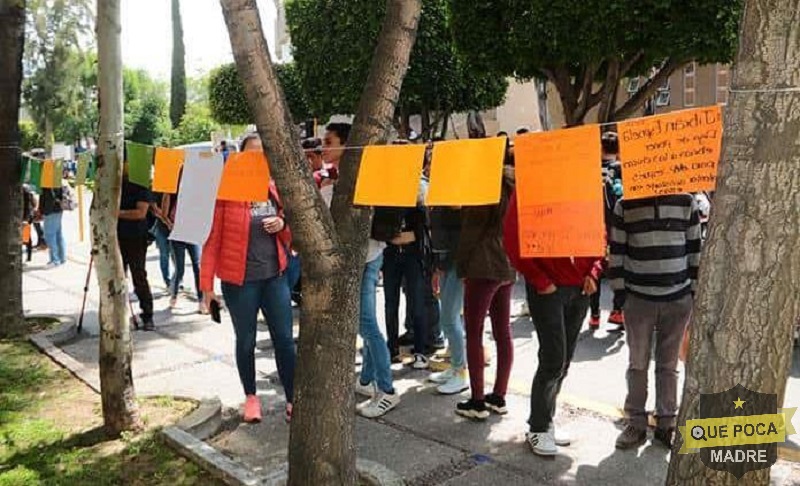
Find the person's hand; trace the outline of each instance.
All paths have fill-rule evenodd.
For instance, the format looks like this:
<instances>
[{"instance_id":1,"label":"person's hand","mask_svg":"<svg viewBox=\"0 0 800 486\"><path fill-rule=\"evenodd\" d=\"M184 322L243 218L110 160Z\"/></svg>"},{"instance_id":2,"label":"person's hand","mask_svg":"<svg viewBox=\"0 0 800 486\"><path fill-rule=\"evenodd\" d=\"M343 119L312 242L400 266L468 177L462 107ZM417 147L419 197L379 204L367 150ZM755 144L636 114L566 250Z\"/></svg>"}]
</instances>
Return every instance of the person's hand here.
<instances>
[{"instance_id":1,"label":"person's hand","mask_svg":"<svg viewBox=\"0 0 800 486\"><path fill-rule=\"evenodd\" d=\"M536 292L540 295L549 295L553 294L557 291L557 287L553 284L550 284L545 290Z\"/></svg>"},{"instance_id":2,"label":"person's hand","mask_svg":"<svg viewBox=\"0 0 800 486\"><path fill-rule=\"evenodd\" d=\"M283 219L277 216L265 218L262 221L263 228L267 233L272 234L276 233L280 231L284 228L285 224Z\"/></svg>"},{"instance_id":3,"label":"person's hand","mask_svg":"<svg viewBox=\"0 0 800 486\"><path fill-rule=\"evenodd\" d=\"M213 290L208 292L204 292L203 295L203 299L205 306L206 310L211 308L211 302L214 301L220 302L218 297Z\"/></svg>"},{"instance_id":4,"label":"person's hand","mask_svg":"<svg viewBox=\"0 0 800 486\"><path fill-rule=\"evenodd\" d=\"M598 290L597 283L591 276L587 276L584 281L583 290L583 295L593 295Z\"/></svg>"}]
</instances>

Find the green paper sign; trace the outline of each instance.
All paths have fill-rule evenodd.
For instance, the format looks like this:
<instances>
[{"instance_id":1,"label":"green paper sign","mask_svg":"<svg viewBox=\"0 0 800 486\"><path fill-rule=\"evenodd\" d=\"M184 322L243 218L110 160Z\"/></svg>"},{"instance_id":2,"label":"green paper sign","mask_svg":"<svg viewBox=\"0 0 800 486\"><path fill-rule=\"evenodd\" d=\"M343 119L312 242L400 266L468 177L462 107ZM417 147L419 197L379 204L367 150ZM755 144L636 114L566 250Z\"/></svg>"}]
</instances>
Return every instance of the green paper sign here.
<instances>
[{"instance_id":1,"label":"green paper sign","mask_svg":"<svg viewBox=\"0 0 800 486\"><path fill-rule=\"evenodd\" d=\"M126 141L128 169L128 179L133 183L146 188L150 188L152 180L152 168L155 149L151 146Z\"/></svg>"},{"instance_id":2,"label":"green paper sign","mask_svg":"<svg viewBox=\"0 0 800 486\"><path fill-rule=\"evenodd\" d=\"M89 152L85 152L80 154L78 158L77 165L75 180L76 185L85 185L87 178L89 167L91 163L92 156Z\"/></svg>"},{"instance_id":3,"label":"green paper sign","mask_svg":"<svg viewBox=\"0 0 800 486\"><path fill-rule=\"evenodd\" d=\"M29 179L29 175L30 161L29 157L23 155L19 158L21 159L20 164L20 183L23 184L27 183Z\"/></svg>"},{"instance_id":4,"label":"green paper sign","mask_svg":"<svg viewBox=\"0 0 800 486\"><path fill-rule=\"evenodd\" d=\"M41 172L42 166L41 161L33 159L29 159L30 164L29 171L29 177L28 182L34 189L37 193L40 192L41 186Z\"/></svg>"}]
</instances>

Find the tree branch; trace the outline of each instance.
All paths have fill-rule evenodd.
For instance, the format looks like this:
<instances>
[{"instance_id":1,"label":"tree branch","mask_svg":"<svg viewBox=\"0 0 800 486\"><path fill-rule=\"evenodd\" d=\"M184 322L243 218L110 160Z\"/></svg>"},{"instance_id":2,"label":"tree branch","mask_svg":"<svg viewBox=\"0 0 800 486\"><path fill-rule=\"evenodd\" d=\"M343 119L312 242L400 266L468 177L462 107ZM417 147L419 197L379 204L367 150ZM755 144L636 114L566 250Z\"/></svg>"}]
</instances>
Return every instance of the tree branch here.
<instances>
[{"instance_id":1,"label":"tree branch","mask_svg":"<svg viewBox=\"0 0 800 486\"><path fill-rule=\"evenodd\" d=\"M593 95L593 88L595 76L598 67L598 63L590 63L584 68L580 90L578 93L578 105L576 109L575 118L582 121L589 109L596 105L599 101L590 104L595 98ZM576 80L576 89L577 87L577 78Z\"/></svg>"},{"instance_id":2,"label":"tree branch","mask_svg":"<svg viewBox=\"0 0 800 486\"><path fill-rule=\"evenodd\" d=\"M615 121L627 118L633 115L656 91L675 71L687 63L669 58L663 62L661 67L657 73L650 79L629 99L623 105L612 114L609 121Z\"/></svg>"},{"instance_id":3,"label":"tree branch","mask_svg":"<svg viewBox=\"0 0 800 486\"><path fill-rule=\"evenodd\" d=\"M611 111L614 109L614 94L618 86L620 78L620 63L619 59L615 58L608 61L607 65L606 78L600 91L593 96L600 105L598 112L598 122L602 123L607 121Z\"/></svg>"},{"instance_id":4,"label":"tree branch","mask_svg":"<svg viewBox=\"0 0 800 486\"><path fill-rule=\"evenodd\" d=\"M562 108L564 112L565 121L568 126L573 126L576 122L575 114L578 102L576 93L574 91L574 87L570 79L568 70L564 65L555 67L551 72L546 72L550 80L555 86L559 94L562 104Z\"/></svg>"}]
</instances>

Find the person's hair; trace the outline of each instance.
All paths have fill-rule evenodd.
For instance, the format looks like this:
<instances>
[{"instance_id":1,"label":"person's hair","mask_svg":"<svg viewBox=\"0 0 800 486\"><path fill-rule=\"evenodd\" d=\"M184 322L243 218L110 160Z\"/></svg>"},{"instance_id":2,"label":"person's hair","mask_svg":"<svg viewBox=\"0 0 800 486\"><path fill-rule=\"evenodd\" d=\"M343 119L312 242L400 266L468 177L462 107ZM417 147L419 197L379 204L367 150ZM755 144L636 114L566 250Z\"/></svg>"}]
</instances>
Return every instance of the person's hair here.
<instances>
[{"instance_id":1,"label":"person's hair","mask_svg":"<svg viewBox=\"0 0 800 486\"><path fill-rule=\"evenodd\" d=\"M326 130L335 133L340 140L342 144L346 143L349 137L352 125L348 123L334 122L335 123L330 123L326 126Z\"/></svg>"},{"instance_id":2,"label":"person's hair","mask_svg":"<svg viewBox=\"0 0 800 486\"><path fill-rule=\"evenodd\" d=\"M508 133L505 131L499 131L498 133L497 131L496 137L508 137Z\"/></svg>"},{"instance_id":3,"label":"person's hair","mask_svg":"<svg viewBox=\"0 0 800 486\"><path fill-rule=\"evenodd\" d=\"M609 131L604 133L601 137L601 141L602 149L605 154L611 154L615 155L619 153L619 145L617 132Z\"/></svg>"},{"instance_id":4,"label":"person's hair","mask_svg":"<svg viewBox=\"0 0 800 486\"><path fill-rule=\"evenodd\" d=\"M301 145L304 150L308 151L312 150L317 153L321 151L322 142L319 138L315 138L307 138L301 141Z\"/></svg>"},{"instance_id":5,"label":"person's hair","mask_svg":"<svg viewBox=\"0 0 800 486\"><path fill-rule=\"evenodd\" d=\"M518 127L516 131L516 135L520 135L529 133L530 131L531 130L527 127Z\"/></svg>"},{"instance_id":6,"label":"person's hair","mask_svg":"<svg viewBox=\"0 0 800 486\"><path fill-rule=\"evenodd\" d=\"M227 142L226 140L222 140L220 144L222 147L226 147L227 146Z\"/></svg>"},{"instance_id":7,"label":"person's hair","mask_svg":"<svg viewBox=\"0 0 800 486\"><path fill-rule=\"evenodd\" d=\"M257 139L260 136L256 133L249 133L243 137L240 143L239 151L241 152L245 151L246 148L250 141Z\"/></svg>"}]
</instances>

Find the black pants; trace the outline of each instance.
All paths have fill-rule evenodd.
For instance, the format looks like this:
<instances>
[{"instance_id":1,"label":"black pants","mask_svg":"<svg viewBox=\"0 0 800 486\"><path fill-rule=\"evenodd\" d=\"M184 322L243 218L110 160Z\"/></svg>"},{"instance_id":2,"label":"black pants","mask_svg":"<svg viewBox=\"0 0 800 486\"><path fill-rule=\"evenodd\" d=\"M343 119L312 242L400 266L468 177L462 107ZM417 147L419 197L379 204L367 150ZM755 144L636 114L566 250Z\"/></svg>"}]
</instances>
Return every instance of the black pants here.
<instances>
[{"instance_id":1,"label":"black pants","mask_svg":"<svg viewBox=\"0 0 800 486\"><path fill-rule=\"evenodd\" d=\"M590 307L592 316L600 316L600 309L601 293L602 287L601 282L598 282L598 288L596 292L590 296ZM613 311L622 311L625 303L625 292L613 291Z\"/></svg>"},{"instance_id":2,"label":"black pants","mask_svg":"<svg viewBox=\"0 0 800 486\"><path fill-rule=\"evenodd\" d=\"M425 294L425 307L428 329L427 345L431 347L444 339L440 324L440 313L439 300L433 291L432 273L435 269L426 269L424 274ZM409 336L414 336L413 310L411 304L411 300L407 298L406 315L404 325L406 332Z\"/></svg>"},{"instance_id":3,"label":"black pants","mask_svg":"<svg viewBox=\"0 0 800 486\"><path fill-rule=\"evenodd\" d=\"M34 222L33 227L36 232L37 236L37 246L41 247L42 246L46 245L46 242L44 237L44 233L41 222Z\"/></svg>"},{"instance_id":4,"label":"black pants","mask_svg":"<svg viewBox=\"0 0 800 486\"><path fill-rule=\"evenodd\" d=\"M119 238L119 244L124 266L126 274L130 270L135 292L139 301L141 312L141 318L145 321L152 321L153 311L153 299L147 278L146 263L147 241L147 235L142 235L141 237L127 238Z\"/></svg>"},{"instance_id":5,"label":"black pants","mask_svg":"<svg viewBox=\"0 0 800 486\"><path fill-rule=\"evenodd\" d=\"M568 371L587 309L589 297L582 294L582 289L578 287L558 287L555 293L547 295L539 295L532 287L526 286L529 307L539 343L538 368L532 383L529 423L530 431L538 433L547 431L551 423L556 407L556 400Z\"/></svg>"},{"instance_id":6,"label":"black pants","mask_svg":"<svg viewBox=\"0 0 800 486\"><path fill-rule=\"evenodd\" d=\"M387 333L387 343L391 356L397 356L399 352L398 336L399 332L399 309L401 285L404 278L406 285L406 297L409 302L409 307L414 327L414 353L424 354L428 338L427 321L425 313L425 274L422 255L415 243L401 246L389 245L384 252L384 263L383 272L384 276L385 310Z\"/></svg>"}]
</instances>

